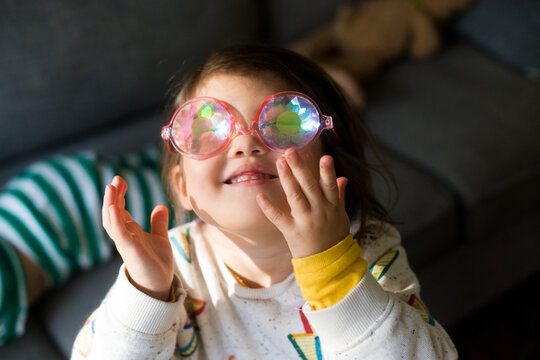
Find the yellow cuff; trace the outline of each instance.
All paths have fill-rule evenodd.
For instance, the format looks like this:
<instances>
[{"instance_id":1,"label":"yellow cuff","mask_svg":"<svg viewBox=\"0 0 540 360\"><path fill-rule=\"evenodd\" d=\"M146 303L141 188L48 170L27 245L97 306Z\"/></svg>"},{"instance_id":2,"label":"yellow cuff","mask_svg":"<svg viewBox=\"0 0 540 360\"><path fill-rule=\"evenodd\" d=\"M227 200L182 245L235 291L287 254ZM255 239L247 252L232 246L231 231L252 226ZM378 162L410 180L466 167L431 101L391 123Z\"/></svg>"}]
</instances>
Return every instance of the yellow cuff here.
<instances>
[{"instance_id":1,"label":"yellow cuff","mask_svg":"<svg viewBox=\"0 0 540 360\"><path fill-rule=\"evenodd\" d=\"M176 300L175 289L174 284L171 284L170 296L169 299L171 299L167 302L172 303L176 302L177 298Z\"/></svg>"},{"instance_id":2,"label":"yellow cuff","mask_svg":"<svg viewBox=\"0 0 540 360\"><path fill-rule=\"evenodd\" d=\"M292 259L296 280L300 287L305 298L310 304L313 309L317 310L331 306L338 302L355 287L367 271L367 262L361 257L362 253L362 249L354 239L350 233L346 238L331 248L322 252L308 257Z\"/></svg>"}]
</instances>

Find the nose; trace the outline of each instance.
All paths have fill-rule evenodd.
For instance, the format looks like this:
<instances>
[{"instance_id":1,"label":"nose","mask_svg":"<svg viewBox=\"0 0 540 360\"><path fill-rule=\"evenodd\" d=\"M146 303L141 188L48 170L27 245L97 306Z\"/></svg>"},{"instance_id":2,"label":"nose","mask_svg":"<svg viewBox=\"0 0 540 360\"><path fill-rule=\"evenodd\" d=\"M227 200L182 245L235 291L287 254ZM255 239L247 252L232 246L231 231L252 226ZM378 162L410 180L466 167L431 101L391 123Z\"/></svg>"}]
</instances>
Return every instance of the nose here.
<instances>
[{"instance_id":1,"label":"nose","mask_svg":"<svg viewBox=\"0 0 540 360\"><path fill-rule=\"evenodd\" d=\"M263 144L257 135L254 129L252 127L248 129L238 129L238 135L233 139L229 148L229 154L234 157L245 156L262 155L268 152L269 149Z\"/></svg>"}]
</instances>

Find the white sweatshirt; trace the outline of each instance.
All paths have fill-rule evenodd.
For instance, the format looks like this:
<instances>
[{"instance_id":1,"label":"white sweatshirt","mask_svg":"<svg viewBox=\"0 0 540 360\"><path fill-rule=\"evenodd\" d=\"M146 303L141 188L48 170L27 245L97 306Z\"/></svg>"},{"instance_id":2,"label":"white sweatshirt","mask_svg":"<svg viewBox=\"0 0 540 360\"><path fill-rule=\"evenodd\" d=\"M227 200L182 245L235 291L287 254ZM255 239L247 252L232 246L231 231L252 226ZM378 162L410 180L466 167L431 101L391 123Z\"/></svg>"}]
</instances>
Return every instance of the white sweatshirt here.
<instances>
[{"instance_id":1,"label":"white sweatshirt","mask_svg":"<svg viewBox=\"0 0 540 360\"><path fill-rule=\"evenodd\" d=\"M293 274L283 281L268 288L253 289L244 287L237 282L222 260L212 250L199 231L200 223L194 222L174 229L169 233L177 266L175 277L176 302L167 303L152 298L137 290L129 281L122 266L117 280L100 306L89 318L78 335L73 348L72 359L229 359L457 359L456 349L445 331L431 316L419 298L419 282L409 266L398 232L389 225L381 236L375 238L374 233L359 241L370 269L354 289L335 305L315 312L305 301Z\"/></svg>"}]
</instances>

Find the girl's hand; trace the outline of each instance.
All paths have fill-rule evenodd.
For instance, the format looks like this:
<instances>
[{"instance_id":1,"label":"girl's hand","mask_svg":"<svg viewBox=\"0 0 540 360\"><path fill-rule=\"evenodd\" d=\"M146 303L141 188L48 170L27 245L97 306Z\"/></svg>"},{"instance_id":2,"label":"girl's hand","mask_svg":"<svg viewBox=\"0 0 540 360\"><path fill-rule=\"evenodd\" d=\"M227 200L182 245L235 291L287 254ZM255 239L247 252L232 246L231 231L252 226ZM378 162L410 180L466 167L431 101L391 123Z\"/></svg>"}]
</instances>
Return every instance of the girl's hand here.
<instances>
[{"instance_id":1,"label":"girl's hand","mask_svg":"<svg viewBox=\"0 0 540 360\"><path fill-rule=\"evenodd\" d=\"M289 149L277 162L279 178L286 195L290 209L290 213L274 205L267 196L261 193L257 195L257 201L262 211L268 218L283 234L294 258L306 257L327 250L341 241L350 233L350 225L348 216L345 210L344 196L347 179L343 177L336 179L333 158L327 154L319 160L320 174L319 182L312 172L294 149Z\"/></svg>"},{"instance_id":2,"label":"girl's hand","mask_svg":"<svg viewBox=\"0 0 540 360\"><path fill-rule=\"evenodd\" d=\"M168 210L166 206L160 205L155 207L151 215L151 233L144 232L140 225L134 221L129 213L125 208L125 196L127 188L127 184L120 176L116 176L110 185L106 188L102 212L103 225L108 234L115 243L116 247L124 262L131 281L134 286L148 295L163 301L168 301L173 278L174 261L171 247L168 237Z\"/></svg>"}]
</instances>

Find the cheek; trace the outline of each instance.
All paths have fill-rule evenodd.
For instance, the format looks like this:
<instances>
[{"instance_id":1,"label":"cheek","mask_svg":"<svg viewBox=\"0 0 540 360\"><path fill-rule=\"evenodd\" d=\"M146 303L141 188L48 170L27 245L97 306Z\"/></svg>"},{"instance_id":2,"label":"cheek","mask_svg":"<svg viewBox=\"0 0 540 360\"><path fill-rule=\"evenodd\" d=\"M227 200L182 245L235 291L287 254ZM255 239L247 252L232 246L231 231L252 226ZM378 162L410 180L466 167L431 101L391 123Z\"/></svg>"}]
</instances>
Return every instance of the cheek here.
<instances>
[{"instance_id":1,"label":"cheek","mask_svg":"<svg viewBox=\"0 0 540 360\"><path fill-rule=\"evenodd\" d=\"M184 162L183 171L184 169L184 177L186 184L186 189L188 192L199 192L203 190L203 192L211 192L213 187L214 187L218 184L220 177L220 166L211 160L195 160L189 159Z\"/></svg>"}]
</instances>

